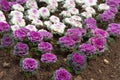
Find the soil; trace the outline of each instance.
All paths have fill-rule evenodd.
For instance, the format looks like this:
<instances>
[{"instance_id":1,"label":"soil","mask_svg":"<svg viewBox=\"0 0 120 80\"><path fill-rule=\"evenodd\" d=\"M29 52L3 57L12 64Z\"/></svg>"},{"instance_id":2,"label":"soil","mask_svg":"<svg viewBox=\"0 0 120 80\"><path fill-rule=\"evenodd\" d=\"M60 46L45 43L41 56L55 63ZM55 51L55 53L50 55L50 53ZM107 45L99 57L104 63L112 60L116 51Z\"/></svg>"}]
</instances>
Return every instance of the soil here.
<instances>
[{"instance_id":1,"label":"soil","mask_svg":"<svg viewBox=\"0 0 120 80\"><path fill-rule=\"evenodd\" d=\"M108 43L109 45L109 50L108 52L104 52L103 55L96 57L92 59L88 60L88 65L86 69L82 71L80 75L71 74L73 75L73 80L120 80L120 38L117 38L113 41ZM26 77L21 70L19 63L20 62L19 58L10 55L10 52L6 49L0 49L0 80L49 80L52 76L54 71L59 68L62 67L66 67L65 61L66 55L63 55L66 53L62 53L58 50L60 49L55 48L55 52L57 53L58 60L59 62L55 64L49 65L50 66L41 63L40 65L40 69L38 71L37 75L30 77ZM117 14L115 20L115 22L119 23L120 21L120 14ZM101 28L104 26L100 25Z\"/></svg>"}]
</instances>

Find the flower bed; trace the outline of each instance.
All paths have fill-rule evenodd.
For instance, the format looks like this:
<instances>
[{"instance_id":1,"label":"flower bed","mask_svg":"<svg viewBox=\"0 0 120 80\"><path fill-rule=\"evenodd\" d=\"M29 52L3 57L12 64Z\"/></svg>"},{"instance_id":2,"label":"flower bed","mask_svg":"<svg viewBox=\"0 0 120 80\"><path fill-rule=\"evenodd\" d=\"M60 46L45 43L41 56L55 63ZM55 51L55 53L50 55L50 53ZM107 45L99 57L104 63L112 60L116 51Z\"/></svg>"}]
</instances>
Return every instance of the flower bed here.
<instances>
[{"instance_id":1,"label":"flower bed","mask_svg":"<svg viewBox=\"0 0 120 80\"><path fill-rule=\"evenodd\" d=\"M53 73L53 77L51 77L51 79L56 80L68 80L72 79L72 75L70 73L80 74L81 71L87 67L87 61L95 57L100 55L107 50L108 50L108 44L107 44L110 39L115 37L119 37L120 33L120 24L114 22L115 16L118 13L120 1L109 0L103 1L99 3L98 2L97 0L85 0L87 1L81 0L48 0L24 0L18 1L20 0L13 1L1 0L0 3L1 3L0 7L1 11L0 12L1 16L0 23L0 31L1 43L0 48L9 50L15 59L17 58L20 62L20 64L21 68L27 77L27 75L31 76L36 74L39 69L43 66L40 65L44 63L47 67L55 65L59 65L59 62L58 55L63 55L61 56L66 57L66 66L57 70ZM99 25L100 24L104 25L104 29L101 29L101 27L98 27ZM63 54L59 54L56 50L60 51ZM60 74L62 73L66 75L64 75Z\"/></svg>"}]
</instances>

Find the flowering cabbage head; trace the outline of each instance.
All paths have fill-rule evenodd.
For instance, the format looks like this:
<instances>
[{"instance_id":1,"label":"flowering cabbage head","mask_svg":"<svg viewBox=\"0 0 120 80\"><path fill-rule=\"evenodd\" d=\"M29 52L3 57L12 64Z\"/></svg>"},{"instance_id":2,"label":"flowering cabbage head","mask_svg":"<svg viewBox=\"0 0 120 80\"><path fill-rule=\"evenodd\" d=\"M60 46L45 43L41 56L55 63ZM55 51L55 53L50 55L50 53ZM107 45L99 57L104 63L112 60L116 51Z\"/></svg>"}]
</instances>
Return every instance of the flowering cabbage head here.
<instances>
[{"instance_id":1,"label":"flowering cabbage head","mask_svg":"<svg viewBox=\"0 0 120 80\"><path fill-rule=\"evenodd\" d=\"M102 37L92 37L89 39L89 43L96 47L97 51L100 52L104 52L106 48L106 38Z\"/></svg>"},{"instance_id":2,"label":"flowering cabbage head","mask_svg":"<svg viewBox=\"0 0 120 80\"><path fill-rule=\"evenodd\" d=\"M14 42L11 36L9 35L4 35L2 39L1 40L1 46L5 47L9 47L13 45L14 43Z\"/></svg>"},{"instance_id":3,"label":"flowering cabbage head","mask_svg":"<svg viewBox=\"0 0 120 80\"><path fill-rule=\"evenodd\" d=\"M51 51L53 48L51 43L47 42L40 42L38 45L38 50L42 52L42 53L51 52Z\"/></svg>"},{"instance_id":4,"label":"flowering cabbage head","mask_svg":"<svg viewBox=\"0 0 120 80\"><path fill-rule=\"evenodd\" d=\"M10 25L8 23L0 21L0 33L4 32L8 32L10 29Z\"/></svg>"},{"instance_id":5,"label":"flowering cabbage head","mask_svg":"<svg viewBox=\"0 0 120 80\"><path fill-rule=\"evenodd\" d=\"M115 18L115 12L114 14L111 10L107 10L105 11L101 14L99 15L99 19L103 21L109 21Z\"/></svg>"},{"instance_id":6,"label":"flowering cabbage head","mask_svg":"<svg viewBox=\"0 0 120 80\"><path fill-rule=\"evenodd\" d=\"M114 23L112 23L108 25L107 32L111 35L115 36L119 36L120 34L120 24Z\"/></svg>"},{"instance_id":7,"label":"flowering cabbage head","mask_svg":"<svg viewBox=\"0 0 120 80\"><path fill-rule=\"evenodd\" d=\"M16 0L16 3L23 4L27 2L27 0Z\"/></svg>"},{"instance_id":8,"label":"flowering cabbage head","mask_svg":"<svg viewBox=\"0 0 120 80\"><path fill-rule=\"evenodd\" d=\"M97 28L96 24L96 20L93 18L88 18L84 20L85 25L85 29L88 30L93 30Z\"/></svg>"},{"instance_id":9,"label":"flowering cabbage head","mask_svg":"<svg viewBox=\"0 0 120 80\"><path fill-rule=\"evenodd\" d=\"M22 41L26 38L24 37L27 37L27 33L30 32L28 29L24 28L20 28L20 29L14 31L13 34L13 36L16 37L14 38Z\"/></svg>"},{"instance_id":10,"label":"flowering cabbage head","mask_svg":"<svg viewBox=\"0 0 120 80\"><path fill-rule=\"evenodd\" d=\"M10 6L8 1L6 0L0 0L0 10L7 11L11 10L10 9Z\"/></svg>"},{"instance_id":11,"label":"flowering cabbage head","mask_svg":"<svg viewBox=\"0 0 120 80\"><path fill-rule=\"evenodd\" d=\"M120 2L119 0L106 0L106 4L110 6L111 7L118 7Z\"/></svg>"},{"instance_id":12,"label":"flowering cabbage head","mask_svg":"<svg viewBox=\"0 0 120 80\"><path fill-rule=\"evenodd\" d=\"M95 54L96 50L96 47L90 44L84 43L80 45L79 48L80 52L82 52L89 56L89 55L94 54Z\"/></svg>"},{"instance_id":13,"label":"flowering cabbage head","mask_svg":"<svg viewBox=\"0 0 120 80\"><path fill-rule=\"evenodd\" d=\"M84 30L80 28L70 28L72 29L68 29L66 33L66 37L67 36L71 37L74 41L76 41L80 42L82 37L85 33L85 30Z\"/></svg>"},{"instance_id":14,"label":"flowering cabbage head","mask_svg":"<svg viewBox=\"0 0 120 80\"><path fill-rule=\"evenodd\" d=\"M75 46L76 42L77 41L74 41L71 37L65 36L59 38L59 43L62 47L69 48L73 48Z\"/></svg>"},{"instance_id":15,"label":"flowering cabbage head","mask_svg":"<svg viewBox=\"0 0 120 80\"><path fill-rule=\"evenodd\" d=\"M95 25L90 24L86 24L85 27L86 30L93 30L97 28L97 26Z\"/></svg>"},{"instance_id":16,"label":"flowering cabbage head","mask_svg":"<svg viewBox=\"0 0 120 80\"><path fill-rule=\"evenodd\" d=\"M37 70L38 69L38 65L39 65L37 60L36 60L32 58L26 58L22 60L21 65L23 71L28 72L32 72Z\"/></svg>"},{"instance_id":17,"label":"flowering cabbage head","mask_svg":"<svg viewBox=\"0 0 120 80\"><path fill-rule=\"evenodd\" d=\"M118 12L118 8L116 7L110 7L109 11L110 11L115 14Z\"/></svg>"},{"instance_id":18,"label":"flowering cabbage head","mask_svg":"<svg viewBox=\"0 0 120 80\"><path fill-rule=\"evenodd\" d=\"M9 6L13 6L15 4L23 4L27 2L27 0L9 0Z\"/></svg>"},{"instance_id":19,"label":"flowering cabbage head","mask_svg":"<svg viewBox=\"0 0 120 80\"><path fill-rule=\"evenodd\" d=\"M71 74L66 70L63 68L59 68L61 69L56 70L53 77L53 80L71 80Z\"/></svg>"},{"instance_id":20,"label":"flowering cabbage head","mask_svg":"<svg viewBox=\"0 0 120 80\"><path fill-rule=\"evenodd\" d=\"M82 70L86 67L87 62L86 61L87 58L85 54L82 54L78 52L74 52L74 53L68 55L67 58L67 63L70 68L73 69L76 74L79 74L81 71Z\"/></svg>"},{"instance_id":21,"label":"flowering cabbage head","mask_svg":"<svg viewBox=\"0 0 120 80\"><path fill-rule=\"evenodd\" d=\"M50 53L46 53L41 56L41 61L44 63L55 63L57 60L57 56L54 54Z\"/></svg>"},{"instance_id":22,"label":"flowering cabbage head","mask_svg":"<svg viewBox=\"0 0 120 80\"><path fill-rule=\"evenodd\" d=\"M84 20L84 22L85 24L89 24L96 25L96 20L93 18L88 18Z\"/></svg>"},{"instance_id":23,"label":"flowering cabbage head","mask_svg":"<svg viewBox=\"0 0 120 80\"><path fill-rule=\"evenodd\" d=\"M27 34L28 38L31 42L41 42L43 38L41 34L38 33L40 32L32 31Z\"/></svg>"},{"instance_id":24,"label":"flowering cabbage head","mask_svg":"<svg viewBox=\"0 0 120 80\"><path fill-rule=\"evenodd\" d=\"M44 40L48 40L52 38L53 36L51 33L45 30L39 30L39 32L43 37Z\"/></svg>"},{"instance_id":25,"label":"flowering cabbage head","mask_svg":"<svg viewBox=\"0 0 120 80\"><path fill-rule=\"evenodd\" d=\"M24 43L18 42L14 47L14 49L13 54L16 55L23 57L24 56L28 54L29 49L28 45Z\"/></svg>"},{"instance_id":26,"label":"flowering cabbage head","mask_svg":"<svg viewBox=\"0 0 120 80\"><path fill-rule=\"evenodd\" d=\"M104 30L97 28L93 30L92 31L93 36L97 37L101 37L108 38L109 36L108 32Z\"/></svg>"}]
</instances>

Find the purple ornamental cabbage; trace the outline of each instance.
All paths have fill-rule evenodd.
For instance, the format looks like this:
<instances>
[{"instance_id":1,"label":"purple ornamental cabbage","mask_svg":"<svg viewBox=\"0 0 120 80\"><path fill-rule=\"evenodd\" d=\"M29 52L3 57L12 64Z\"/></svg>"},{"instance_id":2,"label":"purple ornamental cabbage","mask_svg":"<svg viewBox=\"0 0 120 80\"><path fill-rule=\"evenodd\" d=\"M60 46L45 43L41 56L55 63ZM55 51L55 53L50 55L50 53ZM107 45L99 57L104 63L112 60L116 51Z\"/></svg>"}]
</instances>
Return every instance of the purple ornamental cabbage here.
<instances>
[{"instance_id":1,"label":"purple ornamental cabbage","mask_svg":"<svg viewBox=\"0 0 120 80\"><path fill-rule=\"evenodd\" d=\"M30 33L30 30L26 28L21 28L21 30L27 34L29 31Z\"/></svg>"},{"instance_id":2,"label":"purple ornamental cabbage","mask_svg":"<svg viewBox=\"0 0 120 80\"><path fill-rule=\"evenodd\" d=\"M113 19L114 19L115 15L118 11L118 8L120 4L120 0L106 0L106 4L111 7L110 8L110 9L107 10L103 12L104 13L99 16L100 20L105 21L109 21Z\"/></svg>"},{"instance_id":3,"label":"purple ornamental cabbage","mask_svg":"<svg viewBox=\"0 0 120 80\"><path fill-rule=\"evenodd\" d=\"M38 33L40 32L32 31L27 34L28 38L31 42L41 42L43 38L41 34Z\"/></svg>"},{"instance_id":4,"label":"purple ornamental cabbage","mask_svg":"<svg viewBox=\"0 0 120 80\"><path fill-rule=\"evenodd\" d=\"M11 10L10 9L10 6L8 1L6 0L0 0L0 10L7 11Z\"/></svg>"},{"instance_id":5,"label":"purple ornamental cabbage","mask_svg":"<svg viewBox=\"0 0 120 80\"><path fill-rule=\"evenodd\" d=\"M54 54L50 53L46 53L41 56L41 61L44 63L55 63L57 60L57 56Z\"/></svg>"},{"instance_id":6,"label":"purple ornamental cabbage","mask_svg":"<svg viewBox=\"0 0 120 80\"><path fill-rule=\"evenodd\" d=\"M52 38L53 36L51 33L45 30L40 30L39 33L40 34L42 35L44 40L48 40Z\"/></svg>"},{"instance_id":7,"label":"purple ornamental cabbage","mask_svg":"<svg viewBox=\"0 0 120 80\"><path fill-rule=\"evenodd\" d=\"M88 30L93 30L97 28L96 24L96 20L93 18L88 18L84 20L85 25L85 29Z\"/></svg>"},{"instance_id":8,"label":"purple ornamental cabbage","mask_svg":"<svg viewBox=\"0 0 120 80\"><path fill-rule=\"evenodd\" d=\"M8 47L13 46L14 42L11 36L9 35L4 35L2 39L1 40L1 46L6 47Z\"/></svg>"},{"instance_id":9,"label":"purple ornamental cabbage","mask_svg":"<svg viewBox=\"0 0 120 80\"><path fill-rule=\"evenodd\" d=\"M52 44L48 42L40 42L38 45L38 50L42 52L42 53L51 52L51 51L53 48Z\"/></svg>"},{"instance_id":10,"label":"purple ornamental cabbage","mask_svg":"<svg viewBox=\"0 0 120 80\"><path fill-rule=\"evenodd\" d=\"M104 52L106 48L106 38L100 37L91 37L89 40L90 44L91 44L96 47L96 48L98 51L99 52Z\"/></svg>"},{"instance_id":11,"label":"purple ornamental cabbage","mask_svg":"<svg viewBox=\"0 0 120 80\"><path fill-rule=\"evenodd\" d=\"M85 24L89 24L96 25L96 20L93 18L88 18L84 20L84 22Z\"/></svg>"},{"instance_id":12,"label":"purple ornamental cabbage","mask_svg":"<svg viewBox=\"0 0 120 80\"><path fill-rule=\"evenodd\" d=\"M96 53L96 49L93 45L85 43L84 43L79 46L79 50L89 56L90 55L95 54Z\"/></svg>"},{"instance_id":13,"label":"purple ornamental cabbage","mask_svg":"<svg viewBox=\"0 0 120 80\"><path fill-rule=\"evenodd\" d=\"M114 7L110 7L109 11L115 14L118 12L118 8Z\"/></svg>"},{"instance_id":14,"label":"purple ornamental cabbage","mask_svg":"<svg viewBox=\"0 0 120 80\"><path fill-rule=\"evenodd\" d=\"M108 32L102 29L97 28L93 30L92 31L92 35L96 37L101 37L108 38L109 36L109 34L107 33Z\"/></svg>"},{"instance_id":15,"label":"purple ornamental cabbage","mask_svg":"<svg viewBox=\"0 0 120 80\"><path fill-rule=\"evenodd\" d=\"M110 6L111 7L118 7L120 2L119 0L106 0L106 4Z\"/></svg>"},{"instance_id":16,"label":"purple ornamental cabbage","mask_svg":"<svg viewBox=\"0 0 120 80\"><path fill-rule=\"evenodd\" d=\"M13 6L14 5L18 3L14 1L13 1L9 1L9 6Z\"/></svg>"},{"instance_id":17,"label":"purple ornamental cabbage","mask_svg":"<svg viewBox=\"0 0 120 80\"><path fill-rule=\"evenodd\" d=\"M8 23L4 22L0 22L0 33L7 32L10 30L10 25Z\"/></svg>"},{"instance_id":18,"label":"purple ornamental cabbage","mask_svg":"<svg viewBox=\"0 0 120 80\"><path fill-rule=\"evenodd\" d=\"M107 32L111 35L115 36L119 36L120 34L120 24L114 23L112 23L108 25Z\"/></svg>"},{"instance_id":19,"label":"purple ornamental cabbage","mask_svg":"<svg viewBox=\"0 0 120 80\"><path fill-rule=\"evenodd\" d=\"M73 62L77 62L75 63L82 65L84 64L84 56L77 53L74 53L72 57Z\"/></svg>"},{"instance_id":20,"label":"purple ornamental cabbage","mask_svg":"<svg viewBox=\"0 0 120 80\"><path fill-rule=\"evenodd\" d=\"M68 36L74 40L75 41L76 41L80 42L82 37L85 33L85 30L84 30L80 28L70 28L72 29L68 29L66 33L66 36Z\"/></svg>"},{"instance_id":21,"label":"purple ornamental cabbage","mask_svg":"<svg viewBox=\"0 0 120 80\"><path fill-rule=\"evenodd\" d=\"M27 2L27 0L17 0L14 2L21 4L23 4Z\"/></svg>"},{"instance_id":22,"label":"purple ornamental cabbage","mask_svg":"<svg viewBox=\"0 0 120 80\"><path fill-rule=\"evenodd\" d=\"M66 69L62 68L61 68L57 70L56 70L53 77L53 80L71 80L71 75Z\"/></svg>"},{"instance_id":23,"label":"purple ornamental cabbage","mask_svg":"<svg viewBox=\"0 0 120 80\"><path fill-rule=\"evenodd\" d=\"M10 0L9 3L10 6L13 6L15 4L23 4L27 2L27 0Z\"/></svg>"},{"instance_id":24,"label":"purple ornamental cabbage","mask_svg":"<svg viewBox=\"0 0 120 80\"><path fill-rule=\"evenodd\" d=\"M19 42L14 46L14 49L13 54L16 55L23 57L24 56L28 55L29 48L27 44Z\"/></svg>"},{"instance_id":25,"label":"purple ornamental cabbage","mask_svg":"<svg viewBox=\"0 0 120 80\"><path fill-rule=\"evenodd\" d=\"M111 11L111 10L107 10L105 11L101 14L99 15L99 19L103 21L109 21L113 19L114 19L115 15L116 14Z\"/></svg>"},{"instance_id":26,"label":"purple ornamental cabbage","mask_svg":"<svg viewBox=\"0 0 120 80\"><path fill-rule=\"evenodd\" d=\"M32 72L37 70L38 69L38 65L39 65L37 60L36 60L32 58L26 58L24 59L23 59L21 63L21 68L22 66L23 71L28 72Z\"/></svg>"},{"instance_id":27,"label":"purple ornamental cabbage","mask_svg":"<svg viewBox=\"0 0 120 80\"><path fill-rule=\"evenodd\" d=\"M76 42L77 41L74 41L71 37L65 36L61 37L60 37L58 42L60 42L58 43L62 46L60 47L73 48L75 46Z\"/></svg>"},{"instance_id":28,"label":"purple ornamental cabbage","mask_svg":"<svg viewBox=\"0 0 120 80\"><path fill-rule=\"evenodd\" d=\"M67 62L68 66L72 68L76 74L79 74L81 71L82 70L86 67L87 63L86 59L87 59L86 55L84 54L82 54L78 52L74 52L74 53L68 55L67 58Z\"/></svg>"},{"instance_id":29,"label":"purple ornamental cabbage","mask_svg":"<svg viewBox=\"0 0 120 80\"><path fill-rule=\"evenodd\" d=\"M27 33L30 32L28 29L24 28L20 28L20 29L14 31L13 34L16 39L23 41L25 38L26 36L27 38Z\"/></svg>"},{"instance_id":30,"label":"purple ornamental cabbage","mask_svg":"<svg viewBox=\"0 0 120 80\"><path fill-rule=\"evenodd\" d=\"M85 27L86 30L93 30L97 28L97 26L92 24L86 24Z\"/></svg>"}]
</instances>

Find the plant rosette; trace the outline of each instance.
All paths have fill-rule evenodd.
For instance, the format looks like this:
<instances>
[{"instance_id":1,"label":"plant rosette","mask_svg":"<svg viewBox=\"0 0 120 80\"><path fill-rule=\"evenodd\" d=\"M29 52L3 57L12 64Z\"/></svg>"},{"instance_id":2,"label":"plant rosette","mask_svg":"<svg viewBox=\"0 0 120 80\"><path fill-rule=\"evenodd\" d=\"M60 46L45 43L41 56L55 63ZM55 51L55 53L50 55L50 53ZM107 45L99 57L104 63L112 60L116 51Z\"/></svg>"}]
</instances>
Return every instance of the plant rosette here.
<instances>
[{"instance_id":1,"label":"plant rosette","mask_svg":"<svg viewBox=\"0 0 120 80\"><path fill-rule=\"evenodd\" d=\"M22 58L20 61L20 65L22 69L22 70L26 77L30 77L37 74L37 72L40 66L39 61L33 58Z\"/></svg>"},{"instance_id":2,"label":"plant rosette","mask_svg":"<svg viewBox=\"0 0 120 80\"><path fill-rule=\"evenodd\" d=\"M53 75L52 80L72 80L72 76L71 75L67 70L63 68L60 68L56 70Z\"/></svg>"},{"instance_id":3,"label":"plant rosette","mask_svg":"<svg viewBox=\"0 0 120 80\"><path fill-rule=\"evenodd\" d=\"M81 71L86 68L87 64L87 58L85 54L78 52L73 52L73 53L68 55L67 58L66 62L68 66L71 70L74 70L72 71L76 73L74 74L80 74Z\"/></svg>"}]
</instances>

